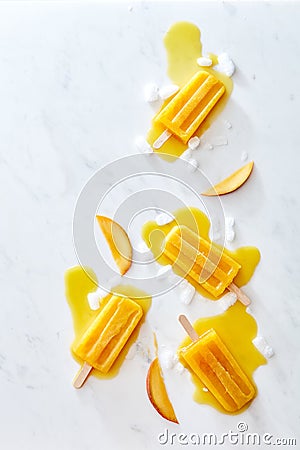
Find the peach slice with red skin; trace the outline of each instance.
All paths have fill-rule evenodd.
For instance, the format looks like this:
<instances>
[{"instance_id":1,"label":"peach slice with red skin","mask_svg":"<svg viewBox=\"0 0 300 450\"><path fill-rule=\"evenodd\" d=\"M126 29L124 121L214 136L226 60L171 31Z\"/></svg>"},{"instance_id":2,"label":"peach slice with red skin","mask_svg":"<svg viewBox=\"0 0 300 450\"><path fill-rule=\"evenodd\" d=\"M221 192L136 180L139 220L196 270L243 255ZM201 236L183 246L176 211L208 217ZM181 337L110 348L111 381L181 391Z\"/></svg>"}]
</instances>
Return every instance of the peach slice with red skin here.
<instances>
[{"instance_id":1,"label":"peach slice with red skin","mask_svg":"<svg viewBox=\"0 0 300 450\"><path fill-rule=\"evenodd\" d=\"M202 195L207 196L214 196L223 195L234 191L240 187L246 182L250 175L252 171L254 164L253 160L239 169L228 177L204 192L202 192Z\"/></svg>"},{"instance_id":2,"label":"peach slice with red skin","mask_svg":"<svg viewBox=\"0 0 300 450\"><path fill-rule=\"evenodd\" d=\"M101 216L97 215L96 218L106 240L108 244L113 257L119 269L121 275L123 275L127 272L130 267L132 263L132 246L130 242L129 238L125 230L116 222L109 218L105 216Z\"/></svg>"},{"instance_id":3,"label":"peach slice with red skin","mask_svg":"<svg viewBox=\"0 0 300 450\"><path fill-rule=\"evenodd\" d=\"M165 384L160 364L157 356L152 362L149 367L146 380L146 387L148 396L151 403L158 413L164 418L170 421L175 423L179 423L168 395Z\"/></svg>"}]
</instances>

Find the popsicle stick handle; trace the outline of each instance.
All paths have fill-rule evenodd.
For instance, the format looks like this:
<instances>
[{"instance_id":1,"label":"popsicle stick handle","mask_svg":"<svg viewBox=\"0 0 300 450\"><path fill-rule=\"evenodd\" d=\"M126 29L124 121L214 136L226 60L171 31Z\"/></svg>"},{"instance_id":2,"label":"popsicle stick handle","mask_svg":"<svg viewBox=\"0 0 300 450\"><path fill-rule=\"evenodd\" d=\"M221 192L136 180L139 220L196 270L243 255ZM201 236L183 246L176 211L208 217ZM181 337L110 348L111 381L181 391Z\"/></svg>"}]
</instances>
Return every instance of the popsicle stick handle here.
<instances>
[{"instance_id":1,"label":"popsicle stick handle","mask_svg":"<svg viewBox=\"0 0 300 450\"><path fill-rule=\"evenodd\" d=\"M161 148L164 143L172 136L172 133L170 132L171 131L165 130L156 140L153 144L153 148L157 149Z\"/></svg>"},{"instance_id":2,"label":"popsicle stick handle","mask_svg":"<svg viewBox=\"0 0 300 450\"><path fill-rule=\"evenodd\" d=\"M236 294L239 301L246 306L249 306L251 303L251 301L247 295L238 287L233 283L232 283L228 286L228 290Z\"/></svg>"},{"instance_id":3,"label":"popsicle stick handle","mask_svg":"<svg viewBox=\"0 0 300 450\"><path fill-rule=\"evenodd\" d=\"M181 325L182 325L186 332L193 341L199 340L198 339L199 337L196 331L188 319L185 315L181 314L182 315L179 315L178 319Z\"/></svg>"},{"instance_id":4,"label":"popsicle stick handle","mask_svg":"<svg viewBox=\"0 0 300 450\"><path fill-rule=\"evenodd\" d=\"M85 382L89 375L93 367L87 363L85 361L83 364L75 376L75 377L73 381L73 386L77 389L81 388Z\"/></svg>"}]
</instances>

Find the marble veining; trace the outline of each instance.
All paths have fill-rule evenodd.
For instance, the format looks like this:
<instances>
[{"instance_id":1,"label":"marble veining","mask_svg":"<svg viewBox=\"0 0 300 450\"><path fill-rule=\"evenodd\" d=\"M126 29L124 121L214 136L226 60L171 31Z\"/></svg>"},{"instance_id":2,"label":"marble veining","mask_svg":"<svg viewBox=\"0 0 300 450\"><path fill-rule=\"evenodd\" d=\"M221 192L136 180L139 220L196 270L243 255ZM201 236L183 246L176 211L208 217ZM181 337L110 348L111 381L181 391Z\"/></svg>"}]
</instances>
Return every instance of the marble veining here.
<instances>
[{"instance_id":1,"label":"marble veining","mask_svg":"<svg viewBox=\"0 0 300 450\"><path fill-rule=\"evenodd\" d=\"M1 444L8 450L131 449L183 448L179 443L160 445L158 438L161 433L224 433L237 430L238 422L247 422L249 432L268 433L280 438L297 438L299 447L299 303L300 281L298 268L300 263L298 149L300 67L296 58L300 50L299 28L300 4L294 3L175 2L171 4L155 2L0 2L0 178L1 182L0 251L1 304L0 325L0 408ZM155 299L131 358L127 358L117 378L103 381L92 377L79 393L72 388L71 380L78 367L68 351L73 335L71 318L64 296L63 274L66 268L77 263L72 241L72 217L78 195L84 185L97 169L117 158L136 153L135 138L146 134L154 109L144 101L143 90L146 83L169 84L162 38L169 25L183 19L195 22L201 29L204 51L228 52L236 64L233 94L226 108L204 137L203 143L212 143L214 137L225 136L229 144L212 148L202 145L192 153L202 170L213 181L218 181L241 165L242 154L255 161L254 173L243 188L221 199L225 214L236 218L236 236L232 247L251 244L261 248L262 260L246 291L253 300L252 310L260 332L275 350L275 356L254 375L260 393L247 411L238 416L228 416L192 401L193 386L186 371L164 370L169 394L180 422L179 426L167 422L158 415L149 403L145 389L145 379L150 359L154 356L152 331L156 332L160 349L174 351L185 334L177 322L177 315L183 311L193 320L201 314L214 314L214 306L197 295L189 305L183 305L172 292ZM128 186L128 195L135 187Z\"/></svg>"}]
</instances>

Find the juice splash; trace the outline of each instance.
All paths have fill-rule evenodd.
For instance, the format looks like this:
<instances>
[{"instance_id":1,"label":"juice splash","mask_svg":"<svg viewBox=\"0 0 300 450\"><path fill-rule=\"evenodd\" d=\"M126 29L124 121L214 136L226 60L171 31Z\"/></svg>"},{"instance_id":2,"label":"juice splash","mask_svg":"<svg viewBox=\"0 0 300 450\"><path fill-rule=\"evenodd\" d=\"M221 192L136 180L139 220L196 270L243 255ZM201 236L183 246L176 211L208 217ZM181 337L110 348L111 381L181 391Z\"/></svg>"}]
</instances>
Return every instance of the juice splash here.
<instances>
[{"instance_id":1,"label":"juice splash","mask_svg":"<svg viewBox=\"0 0 300 450\"><path fill-rule=\"evenodd\" d=\"M193 326L200 336L209 329L214 328L236 360L240 366L254 385L253 376L254 371L261 365L266 364L266 360L253 344L252 341L257 334L257 325L255 320L251 315L246 312L246 308L241 303L237 302L224 313L211 317L198 319ZM245 410L249 405L249 403L236 413L230 413L224 409L212 394L206 389L204 385L197 376L191 373L192 380L195 386L194 397L195 401L202 404L207 404L226 414L238 414ZM191 343L191 339L187 336L181 344L178 349L186 346ZM185 365L183 358L180 358L181 362Z\"/></svg>"},{"instance_id":2,"label":"juice splash","mask_svg":"<svg viewBox=\"0 0 300 450\"><path fill-rule=\"evenodd\" d=\"M173 83L177 84L180 88L189 81L194 74L200 70L204 70L219 79L225 85L226 91L213 109L199 127L195 135L200 136L207 130L226 104L229 98L233 88L233 84L232 79L212 68L217 64L217 56L211 53L209 55L214 64L210 67L201 68L197 63L197 59L202 56L201 30L195 25L188 22L178 22L171 26L164 38L164 44L166 49L168 65L167 73ZM172 136L160 149L155 150L157 153L162 154L162 158L168 159L166 155L179 156L187 149L188 146L179 141L176 137ZM147 140L151 146L164 130L163 125L153 123L147 135ZM162 106L162 109L170 100L169 98Z\"/></svg>"},{"instance_id":3,"label":"juice splash","mask_svg":"<svg viewBox=\"0 0 300 450\"><path fill-rule=\"evenodd\" d=\"M94 282L96 277L92 269L76 266L67 270L65 274L65 291L67 300L71 311L75 336L74 342L78 341L84 332L89 326L99 312L99 310L94 311L90 309L87 298L88 293L96 291L97 287ZM145 321L146 315L151 305L151 298L144 292L130 285L117 285L112 290L114 293L129 297L136 302L142 307L144 314L142 319L134 331L125 345L117 359L110 370L107 374L103 374L94 369L91 373L99 378L111 378L117 375L124 360L131 346L137 339L141 325ZM101 309L108 302L113 294L109 294L101 300ZM81 364L83 363L72 353L74 358Z\"/></svg>"},{"instance_id":4,"label":"juice splash","mask_svg":"<svg viewBox=\"0 0 300 450\"><path fill-rule=\"evenodd\" d=\"M147 245L151 250L157 262L163 265L170 264L170 261L161 252L162 245L165 237L174 225L185 225L208 241L210 241L209 236L210 223L208 217L199 209L192 207L180 209L173 214L174 219L171 223L161 226L157 225L156 221L150 221L145 224L142 229L142 236ZM251 278L260 259L260 252L256 247L246 246L237 249L233 251L224 248L223 251L242 266L234 280L235 284L240 287L248 283ZM211 296L208 292L191 278L187 277L188 281L194 286L199 293L205 297L215 300L215 297ZM174 271L177 275L182 276L183 272L179 269L175 267Z\"/></svg>"}]
</instances>

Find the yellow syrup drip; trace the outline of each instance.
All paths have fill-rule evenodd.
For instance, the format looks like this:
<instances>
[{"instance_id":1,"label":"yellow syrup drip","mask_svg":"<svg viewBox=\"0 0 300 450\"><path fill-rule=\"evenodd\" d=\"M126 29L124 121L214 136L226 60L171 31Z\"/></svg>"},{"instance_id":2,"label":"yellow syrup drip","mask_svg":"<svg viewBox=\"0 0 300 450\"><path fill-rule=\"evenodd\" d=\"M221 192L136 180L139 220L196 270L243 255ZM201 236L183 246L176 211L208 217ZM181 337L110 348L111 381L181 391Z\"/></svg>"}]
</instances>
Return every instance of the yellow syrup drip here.
<instances>
[{"instance_id":1,"label":"yellow syrup drip","mask_svg":"<svg viewBox=\"0 0 300 450\"><path fill-rule=\"evenodd\" d=\"M193 207L179 209L179 210L173 213L174 219L171 223L161 226L157 225L156 221L150 221L145 224L142 229L142 236L147 245L151 250L156 261L164 266L171 263L161 252L164 239L173 226L178 225L185 225L205 239L210 241L209 236L210 223L208 217L200 210ZM256 247L246 246L237 249L233 251L224 248L223 251L230 256L242 266L234 280L235 284L240 287L248 283L251 278L260 259L260 252ZM217 299L209 294L201 285L197 283L190 277L186 277L191 284L195 287L200 294L213 300ZM177 268L174 268L174 272L180 276L182 276L184 272Z\"/></svg>"},{"instance_id":2,"label":"yellow syrup drip","mask_svg":"<svg viewBox=\"0 0 300 450\"><path fill-rule=\"evenodd\" d=\"M200 336L208 330L214 328L230 351L240 366L255 386L253 375L254 371L261 365L266 364L266 360L260 352L255 347L252 342L257 333L257 325L255 320L251 315L246 312L246 308L241 303L237 302L228 309L225 313L211 317L198 319L193 326ZM212 394L206 391L205 386L195 374L191 372L192 380L195 386L194 399L198 403L210 405L222 412L227 414L231 414L223 408ZM192 342L188 336L179 346L178 351ZM245 410L249 405L249 403L240 410L234 414L238 414ZM186 364L182 357L180 360L186 367Z\"/></svg>"},{"instance_id":3,"label":"yellow syrup drip","mask_svg":"<svg viewBox=\"0 0 300 450\"><path fill-rule=\"evenodd\" d=\"M65 294L71 311L75 336L74 342L78 341L84 332L93 321L101 309L94 311L90 309L87 298L88 293L95 291L97 288L93 280L97 279L92 269L76 266L69 269L65 272ZM111 378L117 375L124 360L131 346L137 339L141 325L145 321L146 315L151 305L152 298L143 291L129 285L118 285L112 288L113 293L129 297L142 307L144 314L142 319L125 345L117 359L110 370L107 374L103 374L94 369L91 373L99 378ZM101 300L100 308L104 307L113 294L109 294ZM72 352L73 357L81 364L83 363Z\"/></svg>"},{"instance_id":4,"label":"yellow syrup drip","mask_svg":"<svg viewBox=\"0 0 300 450\"><path fill-rule=\"evenodd\" d=\"M213 69L217 62L217 57L212 53L208 54L214 63L210 68L206 67L202 69L197 63L197 59L202 56L201 32L197 26L188 22L178 22L171 26L164 38L164 43L167 54L168 67L167 72L169 77L173 83L177 84L180 88L189 81L194 74L200 70L204 70L212 74L225 84L226 92L222 97L200 126L194 135L200 136L207 130L226 104L229 98L233 88L233 84L231 78ZM176 137L172 136L161 148L156 150L163 158L168 160L167 154L178 157L187 149L188 146L179 141ZM146 138L151 146L164 130L163 125L153 123ZM163 108L171 99L167 99L162 106Z\"/></svg>"}]
</instances>

